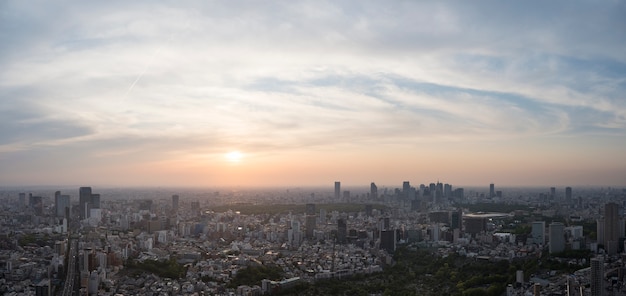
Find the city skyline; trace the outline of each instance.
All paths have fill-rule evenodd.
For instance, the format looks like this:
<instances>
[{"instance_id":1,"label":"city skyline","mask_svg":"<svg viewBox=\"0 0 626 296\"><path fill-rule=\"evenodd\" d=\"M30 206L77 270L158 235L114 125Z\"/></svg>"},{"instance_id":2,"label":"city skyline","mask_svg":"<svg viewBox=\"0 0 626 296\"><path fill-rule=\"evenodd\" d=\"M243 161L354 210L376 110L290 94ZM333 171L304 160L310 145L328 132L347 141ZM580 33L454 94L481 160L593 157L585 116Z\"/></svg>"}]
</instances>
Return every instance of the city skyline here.
<instances>
[{"instance_id":1,"label":"city skyline","mask_svg":"<svg viewBox=\"0 0 626 296\"><path fill-rule=\"evenodd\" d=\"M624 186L626 181L626 102L625 3L616 2L543 2L503 3L482 1L441 3L419 2L379 3L370 1L273 3L138 2L60 3L8 1L0 4L0 147L0 186L54 185L127 186L329 186L336 180L347 186L400 186L405 179L415 183L439 180L463 186L524 186L551 187Z\"/></svg>"}]
</instances>

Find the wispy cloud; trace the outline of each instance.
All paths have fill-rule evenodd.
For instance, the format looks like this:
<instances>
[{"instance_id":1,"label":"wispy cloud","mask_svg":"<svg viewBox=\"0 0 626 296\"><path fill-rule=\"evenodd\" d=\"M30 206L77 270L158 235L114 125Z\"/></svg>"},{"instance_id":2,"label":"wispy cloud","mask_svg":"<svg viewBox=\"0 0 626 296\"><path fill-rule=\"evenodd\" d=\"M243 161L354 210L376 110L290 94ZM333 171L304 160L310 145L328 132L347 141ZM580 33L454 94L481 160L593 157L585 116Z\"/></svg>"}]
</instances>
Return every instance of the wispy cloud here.
<instances>
[{"instance_id":1,"label":"wispy cloud","mask_svg":"<svg viewBox=\"0 0 626 296\"><path fill-rule=\"evenodd\" d=\"M623 3L549 2L502 3L489 1L477 2L341 2L309 1L288 3L220 2L189 1L182 4L163 2L69 2L61 3L5 1L0 6L0 147L14 168L31 169L48 154L75 168L86 162L143 164L188 157L217 158L229 149L243 149L260 154L330 148L340 145L363 151L383 151L387 145L413 147L427 144L454 145L494 141L541 143L546 138L574 138L582 142L592 134L598 145L626 141L626 77L626 19L626 7ZM8 174L7 169L0 169L0 175Z\"/></svg>"}]
</instances>

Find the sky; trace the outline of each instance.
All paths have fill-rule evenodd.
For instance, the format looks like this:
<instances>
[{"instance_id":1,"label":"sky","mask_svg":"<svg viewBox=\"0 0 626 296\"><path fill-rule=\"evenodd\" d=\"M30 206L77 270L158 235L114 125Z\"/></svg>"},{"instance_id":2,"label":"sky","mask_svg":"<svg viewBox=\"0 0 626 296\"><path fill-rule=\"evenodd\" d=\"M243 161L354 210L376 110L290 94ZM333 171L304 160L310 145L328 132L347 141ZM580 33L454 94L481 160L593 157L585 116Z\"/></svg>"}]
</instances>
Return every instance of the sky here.
<instances>
[{"instance_id":1,"label":"sky","mask_svg":"<svg viewBox=\"0 0 626 296\"><path fill-rule=\"evenodd\" d=\"M626 186L626 1L22 1L0 0L0 186L31 185L131 186L332 186L335 180L347 185L401 186L403 180L417 184L438 181L462 185L545 186Z\"/></svg>"}]
</instances>

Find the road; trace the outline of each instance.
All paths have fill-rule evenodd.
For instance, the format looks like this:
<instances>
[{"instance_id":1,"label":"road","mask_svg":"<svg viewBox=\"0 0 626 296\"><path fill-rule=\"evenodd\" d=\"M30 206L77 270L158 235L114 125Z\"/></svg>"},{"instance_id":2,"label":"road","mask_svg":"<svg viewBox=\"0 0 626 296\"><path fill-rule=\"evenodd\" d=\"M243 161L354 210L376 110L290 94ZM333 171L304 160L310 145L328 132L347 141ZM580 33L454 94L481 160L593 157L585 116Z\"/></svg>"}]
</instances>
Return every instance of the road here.
<instances>
[{"instance_id":1,"label":"road","mask_svg":"<svg viewBox=\"0 0 626 296\"><path fill-rule=\"evenodd\" d=\"M80 284L79 279L77 281L78 269L78 261L76 260L78 255L78 239L74 238L69 238L69 244L68 261L66 277L64 286L61 295L64 296L70 296L75 295L73 291L77 288L76 285L80 288Z\"/></svg>"}]
</instances>

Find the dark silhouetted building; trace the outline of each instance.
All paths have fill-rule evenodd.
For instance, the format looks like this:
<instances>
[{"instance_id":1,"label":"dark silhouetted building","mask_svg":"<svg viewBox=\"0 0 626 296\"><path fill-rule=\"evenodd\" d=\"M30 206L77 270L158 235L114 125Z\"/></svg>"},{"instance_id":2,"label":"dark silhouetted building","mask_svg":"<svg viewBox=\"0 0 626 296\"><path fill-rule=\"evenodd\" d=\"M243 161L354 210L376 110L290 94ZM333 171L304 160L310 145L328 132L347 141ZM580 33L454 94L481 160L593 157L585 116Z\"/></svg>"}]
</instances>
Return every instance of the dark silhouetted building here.
<instances>
[{"instance_id":1,"label":"dark silhouetted building","mask_svg":"<svg viewBox=\"0 0 626 296\"><path fill-rule=\"evenodd\" d=\"M553 222L549 224L549 250L550 254L562 252L565 250L565 236L564 229L565 227L563 223L559 222Z\"/></svg>"},{"instance_id":2,"label":"dark silhouetted building","mask_svg":"<svg viewBox=\"0 0 626 296\"><path fill-rule=\"evenodd\" d=\"M382 230L380 233L380 249L382 249L391 254L395 253L396 247L396 231L394 230Z\"/></svg>"},{"instance_id":3,"label":"dark silhouetted building","mask_svg":"<svg viewBox=\"0 0 626 296\"><path fill-rule=\"evenodd\" d=\"M572 202L572 188L570 187L566 187L565 190L565 199L568 205L569 204Z\"/></svg>"},{"instance_id":4,"label":"dark silhouetted building","mask_svg":"<svg viewBox=\"0 0 626 296\"><path fill-rule=\"evenodd\" d=\"M489 197L493 198L494 196L495 198L495 186L492 182L489 187L490 188L489 191Z\"/></svg>"},{"instance_id":5,"label":"dark silhouetted building","mask_svg":"<svg viewBox=\"0 0 626 296\"><path fill-rule=\"evenodd\" d=\"M29 206L37 216L39 216L43 215L43 204L42 197L40 196L33 196L31 195L33 194L29 195Z\"/></svg>"},{"instance_id":6,"label":"dark silhouetted building","mask_svg":"<svg viewBox=\"0 0 626 296\"><path fill-rule=\"evenodd\" d=\"M345 220L346 219L338 219L337 222L338 226L337 235L337 243L341 244L345 244L347 241L347 224Z\"/></svg>"},{"instance_id":7,"label":"dark silhouetted building","mask_svg":"<svg viewBox=\"0 0 626 296\"><path fill-rule=\"evenodd\" d=\"M338 181L337 181L334 183L335 199L337 202L340 198L342 196L340 195L341 191L341 183Z\"/></svg>"},{"instance_id":8,"label":"dark silhouetted building","mask_svg":"<svg viewBox=\"0 0 626 296\"><path fill-rule=\"evenodd\" d=\"M79 197L80 215L79 215L81 220L88 218L89 218L89 216L91 205L92 188L90 187L80 187L79 190Z\"/></svg>"},{"instance_id":9,"label":"dark silhouetted building","mask_svg":"<svg viewBox=\"0 0 626 296\"><path fill-rule=\"evenodd\" d=\"M173 213L177 213L178 212L179 204L179 196L177 195L172 195L172 209Z\"/></svg>"},{"instance_id":10,"label":"dark silhouetted building","mask_svg":"<svg viewBox=\"0 0 626 296\"><path fill-rule=\"evenodd\" d=\"M617 254L619 250L620 226L619 212L619 208L618 204L614 203L605 203L604 224L604 244L605 250L609 255L613 255Z\"/></svg>"},{"instance_id":11,"label":"dark silhouetted building","mask_svg":"<svg viewBox=\"0 0 626 296\"><path fill-rule=\"evenodd\" d=\"M454 229L458 229L460 230L462 229L463 213L461 209L459 209L459 210L451 212L451 217L450 228L454 230Z\"/></svg>"},{"instance_id":12,"label":"dark silhouetted building","mask_svg":"<svg viewBox=\"0 0 626 296\"><path fill-rule=\"evenodd\" d=\"M378 189L375 183L373 181L370 186L370 198L375 199L379 198L378 197Z\"/></svg>"}]
</instances>

